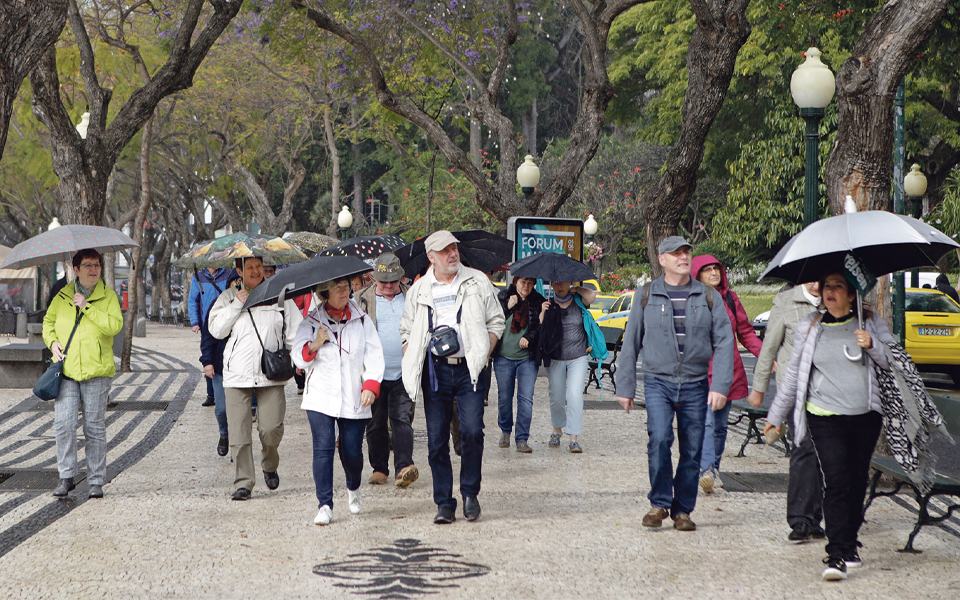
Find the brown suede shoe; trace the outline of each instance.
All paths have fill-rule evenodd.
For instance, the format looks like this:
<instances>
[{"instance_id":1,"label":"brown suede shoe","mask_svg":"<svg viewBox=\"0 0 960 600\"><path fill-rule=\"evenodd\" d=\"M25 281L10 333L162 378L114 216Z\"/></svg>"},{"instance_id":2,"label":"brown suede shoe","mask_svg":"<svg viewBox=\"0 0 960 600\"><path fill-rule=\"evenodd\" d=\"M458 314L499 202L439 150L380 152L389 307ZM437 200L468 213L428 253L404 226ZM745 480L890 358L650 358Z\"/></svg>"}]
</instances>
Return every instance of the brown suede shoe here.
<instances>
[{"instance_id":1,"label":"brown suede shoe","mask_svg":"<svg viewBox=\"0 0 960 600\"><path fill-rule=\"evenodd\" d=\"M401 470L397 475L395 483L396 487L405 488L417 480L419 476L418 468L414 465L409 465Z\"/></svg>"},{"instance_id":2,"label":"brown suede shoe","mask_svg":"<svg viewBox=\"0 0 960 600\"><path fill-rule=\"evenodd\" d=\"M649 511L642 519L642 525L645 527L650 527L652 528L661 527L664 518L665 518L669 515L669 511L662 508L652 507Z\"/></svg>"},{"instance_id":3,"label":"brown suede shoe","mask_svg":"<svg viewBox=\"0 0 960 600\"><path fill-rule=\"evenodd\" d=\"M673 517L674 523L674 528L681 531L696 531L696 524L692 520L689 514L684 513L680 513Z\"/></svg>"},{"instance_id":4,"label":"brown suede shoe","mask_svg":"<svg viewBox=\"0 0 960 600\"><path fill-rule=\"evenodd\" d=\"M372 485L379 485L387 483L389 477L385 474L380 472L374 471L370 478L369 477L368 483Z\"/></svg>"}]
</instances>

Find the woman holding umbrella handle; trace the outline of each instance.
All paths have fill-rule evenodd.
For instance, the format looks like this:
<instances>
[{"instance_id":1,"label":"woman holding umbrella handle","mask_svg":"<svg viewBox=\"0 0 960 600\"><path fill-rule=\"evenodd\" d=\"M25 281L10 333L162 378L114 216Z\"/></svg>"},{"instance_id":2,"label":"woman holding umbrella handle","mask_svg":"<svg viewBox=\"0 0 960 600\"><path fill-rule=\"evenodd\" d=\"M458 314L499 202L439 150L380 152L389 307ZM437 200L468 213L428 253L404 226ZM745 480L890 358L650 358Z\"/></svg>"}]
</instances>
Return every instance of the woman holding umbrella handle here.
<instances>
[{"instance_id":1,"label":"woman holding umbrella handle","mask_svg":"<svg viewBox=\"0 0 960 600\"><path fill-rule=\"evenodd\" d=\"M827 538L824 580L846 579L848 567L859 566L858 539L870 460L882 426L881 390L871 362L883 369L890 369L884 345L895 342L883 321L870 311L863 311L863 329L857 327L856 290L842 273L829 273L820 280L821 301L827 312L810 314L798 324L793 352L783 380L768 414L764 434L775 429L778 434L791 411L794 417L795 442L799 443L809 432L819 457L824 480L823 512ZM858 347L871 361L863 361L851 355L849 348Z\"/></svg>"}]
</instances>

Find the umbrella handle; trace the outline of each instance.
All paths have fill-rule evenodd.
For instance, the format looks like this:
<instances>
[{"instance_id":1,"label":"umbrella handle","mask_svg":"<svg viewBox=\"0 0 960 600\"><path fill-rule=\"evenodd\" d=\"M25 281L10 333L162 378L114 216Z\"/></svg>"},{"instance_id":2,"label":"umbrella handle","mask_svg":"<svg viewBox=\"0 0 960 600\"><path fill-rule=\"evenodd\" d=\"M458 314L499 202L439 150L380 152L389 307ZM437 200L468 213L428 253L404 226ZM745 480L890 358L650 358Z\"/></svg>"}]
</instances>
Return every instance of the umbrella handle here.
<instances>
[{"instance_id":1,"label":"umbrella handle","mask_svg":"<svg viewBox=\"0 0 960 600\"><path fill-rule=\"evenodd\" d=\"M862 351L859 352L855 355L851 355L848 350L848 346L844 344L843 348L844 356L851 361L856 361L860 360L863 356Z\"/></svg>"},{"instance_id":2,"label":"umbrella handle","mask_svg":"<svg viewBox=\"0 0 960 600\"><path fill-rule=\"evenodd\" d=\"M282 309L285 301L286 293L294 288L294 284L289 282L280 292L278 298L278 307Z\"/></svg>"}]
</instances>

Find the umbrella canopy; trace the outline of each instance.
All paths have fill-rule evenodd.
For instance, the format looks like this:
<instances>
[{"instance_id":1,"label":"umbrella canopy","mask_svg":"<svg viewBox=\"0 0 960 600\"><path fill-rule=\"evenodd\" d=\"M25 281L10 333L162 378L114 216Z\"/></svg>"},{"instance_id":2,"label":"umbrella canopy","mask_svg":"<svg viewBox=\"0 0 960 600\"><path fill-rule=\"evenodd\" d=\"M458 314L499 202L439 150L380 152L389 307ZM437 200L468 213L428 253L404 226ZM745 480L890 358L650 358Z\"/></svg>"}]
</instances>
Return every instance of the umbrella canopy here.
<instances>
[{"instance_id":1,"label":"umbrella canopy","mask_svg":"<svg viewBox=\"0 0 960 600\"><path fill-rule=\"evenodd\" d=\"M321 250L337 244L338 240L332 237L314 232L303 231L301 232L295 232L285 236L284 239L295 246L307 255L311 255Z\"/></svg>"},{"instance_id":2,"label":"umbrella canopy","mask_svg":"<svg viewBox=\"0 0 960 600\"><path fill-rule=\"evenodd\" d=\"M451 232L459 241L458 247L462 263L469 267L488 273L498 270L511 261L513 254L513 240L482 230L476 229ZM421 238L410 244L405 245L396 252L407 275L412 278L416 275L425 273L430 265L424 246L425 238Z\"/></svg>"},{"instance_id":3,"label":"umbrella canopy","mask_svg":"<svg viewBox=\"0 0 960 600\"><path fill-rule=\"evenodd\" d=\"M511 274L515 277L542 279L546 281L571 282L579 282L596 278L594 273L582 263L564 254L549 252L541 252L526 257L513 263L510 267Z\"/></svg>"},{"instance_id":4,"label":"umbrella canopy","mask_svg":"<svg viewBox=\"0 0 960 600\"><path fill-rule=\"evenodd\" d=\"M55 262L70 261L73 254L80 250L91 248L101 252L110 252L139 246L130 237L118 230L100 226L78 225L64 225L40 234L15 246L0 266L0 268L22 269Z\"/></svg>"},{"instance_id":5,"label":"umbrella canopy","mask_svg":"<svg viewBox=\"0 0 960 600\"><path fill-rule=\"evenodd\" d=\"M263 282L252 291L246 301L243 308L248 308L277 303L282 292L285 299L305 295L320 283L371 271L373 268L358 258L350 256L316 256L312 258L279 271L271 278Z\"/></svg>"},{"instance_id":6,"label":"umbrella canopy","mask_svg":"<svg viewBox=\"0 0 960 600\"><path fill-rule=\"evenodd\" d=\"M324 256L353 256L363 259L374 259L387 252L393 252L405 245L406 241L394 234L379 234L379 235L351 238L333 246L321 250L317 255Z\"/></svg>"},{"instance_id":7,"label":"umbrella canopy","mask_svg":"<svg viewBox=\"0 0 960 600\"><path fill-rule=\"evenodd\" d=\"M922 266L934 266L941 256L960 245L944 234L929 225L911 217L883 211L866 211L838 215L815 222L789 240L768 265L761 277L783 279L797 284L816 280L827 272L844 272L848 254L853 256L861 266L876 276Z\"/></svg>"},{"instance_id":8,"label":"umbrella canopy","mask_svg":"<svg viewBox=\"0 0 960 600\"><path fill-rule=\"evenodd\" d=\"M286 265L306 260L306 255L282 238L244 232L240 232L231 235L203 242L193 247L173 265L178 268L193 268L220 267L233 268L236 258L262 258L264 262L274 265Z\"/></svg>"}]
</instances>

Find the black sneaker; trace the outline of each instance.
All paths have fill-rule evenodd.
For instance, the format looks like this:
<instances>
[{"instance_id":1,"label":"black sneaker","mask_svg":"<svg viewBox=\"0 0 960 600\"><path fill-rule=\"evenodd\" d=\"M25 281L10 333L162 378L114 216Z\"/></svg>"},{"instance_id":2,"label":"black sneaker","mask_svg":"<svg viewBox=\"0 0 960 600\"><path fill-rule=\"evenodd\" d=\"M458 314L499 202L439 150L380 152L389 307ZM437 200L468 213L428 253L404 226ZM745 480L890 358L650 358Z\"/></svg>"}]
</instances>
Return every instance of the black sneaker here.
<instances>
[{"instance_id":1,"label":"black sneaker","mask_svg":"<svg viewBox=\"0 0 960 600\"><path fill-rule=\"evenodd\" d=\"M847 577L847 567L843 558L836 556L832 556L824 559L823 562L827 565L822 574L823 581L832 581L845 580Z\"/></svg>"},{"instance_id":2,"label":"black sneaker","mask_svg":"<svg viewBox=\"0 0 960 600\"><path fill-rule=\"evenodd\" d=\"M812 528L805 522L800 522L795 525L788 536L788 540L798 542L806 541L812 539Z\"/></svg>"},{"instance_id":3,"label":"black sneaker","mask_svg":"<svg viewBox=\"0 0 960 600\"><path fill-rule=\"evenodd\" d=\"M214 406L215 404L215 400L214 396L207 395L206 399L201 405L201 406L206 407Z\"/></svg>"},{"instance_id":4,"label":"black sneaker","mask_svg":"<svg viewBox=\"0 0 960 600\"><path fill-rule=\"evenodd\" d=\"M248 500L251 496L251 490L246 488L238 488L232 495L232 500L237 501L244 501Z\"/></svg>"},{"instance_id":5,"label":"black sneaker","mask_svg":"<svg viewBox=\"0 0 960 600\"><path fill-rule=\"evenodd\" d=\"M856 551L849 555L848 555L843 558L844 562L848 568L857 568L862 566L862 559Z\"/></svg>"},{"instance_id":6,"label":"black sneaker","mask_svg":"<svg viewBox=\"0 0 960 600\"><path fill-rule=\"evenodd\" d=\"M264 470L263 474L267 487L271 490L275 490L279 487L280 479L277 471L269 472Z\"/></svg>"},{"instance_id":7,"label":"black sneaker","mask_svg":"<svg viewBox=\"0 0 960 600\"><path fill-rule=\"evenodd\" d=\"M812 528L811 531L810 537L815 540L821 540L826 539L826 535L824 529L818 525Z\"/></svg>"}]
</instances>

